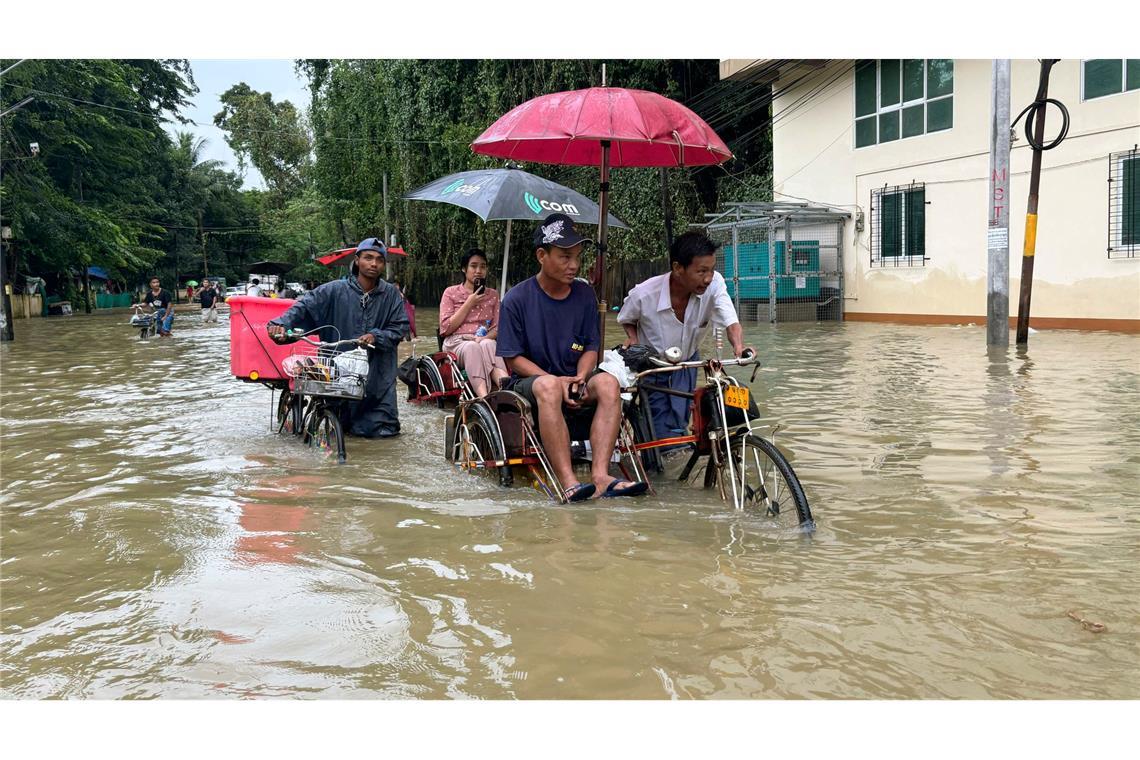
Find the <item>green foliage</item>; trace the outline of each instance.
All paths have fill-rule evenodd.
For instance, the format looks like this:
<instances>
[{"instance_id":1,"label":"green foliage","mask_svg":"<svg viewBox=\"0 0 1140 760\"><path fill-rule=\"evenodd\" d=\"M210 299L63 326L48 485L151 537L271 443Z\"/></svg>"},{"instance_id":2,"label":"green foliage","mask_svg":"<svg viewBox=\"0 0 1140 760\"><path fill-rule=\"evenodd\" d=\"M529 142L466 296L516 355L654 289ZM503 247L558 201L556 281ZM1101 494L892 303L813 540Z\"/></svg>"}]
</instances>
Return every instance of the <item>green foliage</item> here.
<instances>
[{"instance_id":1,"label":"green foliage","mask_svg":"<svg viewBox=\"0 0 1140 760\"><path fill-rule=\"evenodd\" d=\"M63 272L86 265L99 265L117 273L141 270L161 258L162 227L154 222L163 215L158 200L161 190L154 167L164 165L170 143L162 124L186 104L196 89L185 61L30 60L4 75L3 107L31 94L36 100L4 118L2 126L4 212L13 229L24 270L39 273ZM39 143L39 156L31 153L30 143Z\"/></svg>"},{"instance_id":2,"label":"green foliage","mask_svg":"<svg viewBox=\"0 0 1140 760\"><path fill-rule=\"evenodd\" d=\"M290 101L274 103L271 92L261 93L253 90L243 82L231 87L220 97L224 109L214 116L214 123L227 132L226 140L236 155L242 170L251 164L261 173L273 196L274 203L280 205L300 193L303 188L311 150L311 141L302 115Z\"/></svg>"},{"instance_id":3,"label":"green foliage","mask_svg":"<svg viewBox=\"0 0 1140 760\"><path fill-rule=\"evenodd\" d=\"M324 198L343 243L382 233L386 223L410 253L405 281L414 292L430 281L433 291L447 284L463 250L473 243L498 254L505 243L505 222L483 223L467 211L443 204L401 201L402 195L440 176L468 169L501 165L500 161L472 153L469 143L499 116L524 101L541 94L601 84L601 62L577 60L301 60L296 65L309 79L312 101L310 112L315 158L310 175L312 187ZM660 171L653 169L617 169L612 172L611 211L630 225L630 231L614 230L609 241L611 257L620 260L662 257L666 239ZM608 62L608 84L651 90L683 102L719 83L717 61L636 60ZM678 233L716 209L722 180L741 183L719 169L669 170L667 182L674 231ZM596 168L523 165L525 169L570 187L592 198L597 195L598 173ZM528 231L515 227L511 277L526 276L534 269ZM389 177L389 210L385 216L381 192L384 173ZM750 183L743 192L757 191L769 180L765 163L763 176ZM725 138L730 139L739 126L731 123Z\"/></svg>"},{"instance_id":4,"label":"green foliage","mask_svg":"<svg viewBox=\"0 0 1140 760\"><path fill-rule=\"evenodd\" d=\"M243 168L254 165L266 180L267 190L242 190L242 177L203 157L203 142L187 132L167 132L197 91L188 62L180 60L29 60L4 76L0 107L7 108L30 94L36 100L2 119L0 142L3 164L0 193L6 223L14 228L19 272L44 276L60 292L85 265L99 265L130 286L156 273L171 285L210 274L245 280L249 263L260 258L296 263L289 279L328 279L341 273L312 263L311 256L390 230L412 256L399 264L401 279L411 292L435 296L453 278L460 253L473 243L498 256L505 242L505 222L483 223L470 213L448 205L404 201L401 196L420 185L453 172L502 164L471 152L469 143L505 111L540 94L601 84L601 62L584 60L301 60L295 65L308 79L313 102L307 117L291 104L237 82L221 96L223 108L214 118ZM739 155L727 168L672 169L666 178L675 234L700 221L725 200L767 200L770 193L770 131L763 116L740 106L740 92L727 99L708 96L731 86L719 81L717 61L635 60L607 62L609 84L655 91L694 106ZM632 227L612 232L609 243L612 260L662 258L666 244L661 175L657 169L617 169L612 172L611 211ZM597 168L530 165L522 167L595 198L598 181ZM533 272L528 225L515 225L510 276L514 281ZM384 209L382 179L389 178L389 205ZM28 148L38 142L38 157Z\"/></svg>"}]
</instances>

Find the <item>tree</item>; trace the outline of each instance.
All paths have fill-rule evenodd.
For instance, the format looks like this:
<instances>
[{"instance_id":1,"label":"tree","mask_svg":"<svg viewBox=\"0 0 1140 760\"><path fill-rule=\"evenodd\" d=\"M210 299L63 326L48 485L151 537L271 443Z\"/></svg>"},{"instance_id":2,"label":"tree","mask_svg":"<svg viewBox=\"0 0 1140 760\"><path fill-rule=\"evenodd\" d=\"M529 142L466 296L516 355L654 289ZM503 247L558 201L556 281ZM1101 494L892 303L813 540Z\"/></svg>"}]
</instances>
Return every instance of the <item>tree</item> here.
<instances>
[{"instance_id":1,"label":"tree","mask_svg":"<svg viewBox=\"0 0 1140 760\"><path fill-rule=\"evenodd\" d=\"M23 270L63 279L89 265L100 265L114 273L139 272L161 257L162 228L158 172L164 164L169 140L162 125L174 119L196 91L186 60L31 60L5 75L3 106L30 93L36 100L2 121L3 163L2 190L6 214L10 215ZM39 144L39 156L30 154L29 143Z\"/></svg>"},{"instance_id":2,"label":"tree","mask_svg":"<svg viewBox=\"0 0 1140 760\"><path fill-rule=\"evenodd\" d=\"M288 100L275 103L270 92L259 93L242 82L228 89L221 97L223 108L214 118L214 123L227 132L226 142L235 152L242 170L251 164L262 174L278 207L301 192L310 160L311 138L300 112Z\"/></svg>"}]
</instances>

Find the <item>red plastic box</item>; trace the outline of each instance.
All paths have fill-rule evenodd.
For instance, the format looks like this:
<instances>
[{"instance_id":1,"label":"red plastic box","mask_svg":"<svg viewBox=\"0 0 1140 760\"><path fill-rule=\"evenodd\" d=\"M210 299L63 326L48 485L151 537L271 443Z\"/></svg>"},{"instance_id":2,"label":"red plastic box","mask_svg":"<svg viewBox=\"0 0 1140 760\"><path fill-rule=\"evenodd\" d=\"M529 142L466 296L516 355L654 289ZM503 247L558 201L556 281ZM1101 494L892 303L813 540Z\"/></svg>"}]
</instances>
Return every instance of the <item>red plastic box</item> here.
<instances>
[{"instance_id":1,"label":"red plastic box","mask_svg":"<svg viewBox=\"0 0 1140 760\"><path fill-rule=\"evenodd\" d=\"M256 381L287 379L281 365L284 359L293 354L315 354L315 348L302 342L289 345L278 345L271 340L266 331L266 325L269 321L282 315L295 301L291 299L248 296L231 296L226 302L230 308L231 372L237 378Z\"/></svg>"}]
</instances>

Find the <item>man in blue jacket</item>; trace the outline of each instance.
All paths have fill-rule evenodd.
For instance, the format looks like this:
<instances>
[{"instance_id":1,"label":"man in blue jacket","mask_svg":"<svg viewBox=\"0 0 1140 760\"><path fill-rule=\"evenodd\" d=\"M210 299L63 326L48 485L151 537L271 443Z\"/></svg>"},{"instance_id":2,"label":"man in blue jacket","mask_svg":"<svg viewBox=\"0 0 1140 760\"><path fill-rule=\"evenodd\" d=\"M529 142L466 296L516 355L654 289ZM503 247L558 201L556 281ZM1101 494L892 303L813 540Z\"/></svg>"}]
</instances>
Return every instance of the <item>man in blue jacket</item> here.
<instances>
[{"instance_id":1,"label":"man in blue jacket","mask_svg":"<svg viewBox=\"0 0 1140 760\"><path fill-rule=\"evenodd\" d=\"M297 328L307 331L320 327L320 340L327 342L357 338L371 346L369 375L363 399L349 405L345 428L351 434L370 438L395 436L400 433L395 390L397 348L410 327L401 296L395 287L381 278L386 261L386 246L376 238L368 238L357 246L350 276L324 284L305 294L280 317L270 321L267 326L270 336L280 336L286 329Z\"/></svg>"}]
</instances>

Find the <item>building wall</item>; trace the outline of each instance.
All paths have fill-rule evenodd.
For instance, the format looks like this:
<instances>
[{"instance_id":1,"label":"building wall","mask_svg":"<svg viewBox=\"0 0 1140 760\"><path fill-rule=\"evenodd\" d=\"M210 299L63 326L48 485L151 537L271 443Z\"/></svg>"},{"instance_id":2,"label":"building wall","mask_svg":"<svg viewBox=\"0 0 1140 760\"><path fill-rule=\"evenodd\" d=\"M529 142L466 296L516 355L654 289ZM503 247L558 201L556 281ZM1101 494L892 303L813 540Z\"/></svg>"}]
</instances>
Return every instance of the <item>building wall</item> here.
<instances>
[{"instance_id":1,"label":"building wall","mask_svg":"<svg viewBox=\"0 0 1140 760\"><path fill-rule=\"evenodd\" d=\"M957 321L958 316L984 322L986 293L991 61L955 60L952 130L854 149L854 61L832 61L789 90L788 83L806 74L807 69L785 71L774 87L780 94L774 102L773 173L775 201L805 199L865 214L862 233L847 225L846 310L849 319L874 319L889 315L920 316L916 321ZM1064 60L1053 67L1048 95L1064 102L1071 115L1070 133L1062 145L1043 156L1032 308L1035 326L1082 326L1140 330L1140 259L1108 259L1108 155L1140 144L1140 90L1081 102L1081 66L1079 60ZM871 268L871 189L913 182L926 183L926 266ZM1020 123L1011 153L1010 277L1011 315L1016 316L1031 155ZM1011 66L1011 115L1015 115L1035 98L1039 73L1037 60L1018 60ZM1051 137L1059 128L1059 113L1050 107L1045 133ZM724 61L721 68L730 73L742 62ZM805 103L804 94L822 86L822 90Z\"/></svg>"}]
</instances>

